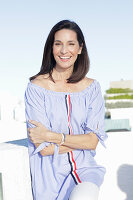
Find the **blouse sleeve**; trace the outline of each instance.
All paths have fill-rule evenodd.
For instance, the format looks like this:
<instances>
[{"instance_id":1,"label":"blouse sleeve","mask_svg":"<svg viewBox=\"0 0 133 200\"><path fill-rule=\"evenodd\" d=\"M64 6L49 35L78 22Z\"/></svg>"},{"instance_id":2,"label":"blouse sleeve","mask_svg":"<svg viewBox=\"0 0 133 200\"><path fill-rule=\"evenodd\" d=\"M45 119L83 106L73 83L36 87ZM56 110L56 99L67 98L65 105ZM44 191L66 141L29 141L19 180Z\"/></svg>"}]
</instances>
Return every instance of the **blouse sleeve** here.
<instances>
[{"instance_id":1,"label":"blouse sleeve","mask_svg":"<svg viewBox=\"0 0 133 200\"><path fill-rule=\"evenodd\" d=\"M99 82L96 82L95 88L94 89L90 98L89 107L87 115L87 119L85 125L85 133L89 133L92 132L96 134L101 144L105 147L104 140L107 139L107 134L105 132L105 120L104 122L105 111L104 100L102 96L101 89Z\"/></svg>"},{"instance_id":2,"label":"blouse sleeve","mask_svg":"<svg viewBox=\"0 0 133 200\"><path fill-rule=\"evenodd\" d=\"M29 124L29 120L34 120L43 124L46 128L50 129L50 124L46 114L45 107L45 102L44 93L38 87L34 87L31 85L29 83L25 92L25 112L26 122L27 128L31 128L36 127L30 123ZM50 143L45 142L39 145L39 146L37 149L35 146L30 140L28 134L27 132L28 142L29 155L34 155L34 154L39 152L40 151L46 146Z\"/></svg>"}]
</instances>

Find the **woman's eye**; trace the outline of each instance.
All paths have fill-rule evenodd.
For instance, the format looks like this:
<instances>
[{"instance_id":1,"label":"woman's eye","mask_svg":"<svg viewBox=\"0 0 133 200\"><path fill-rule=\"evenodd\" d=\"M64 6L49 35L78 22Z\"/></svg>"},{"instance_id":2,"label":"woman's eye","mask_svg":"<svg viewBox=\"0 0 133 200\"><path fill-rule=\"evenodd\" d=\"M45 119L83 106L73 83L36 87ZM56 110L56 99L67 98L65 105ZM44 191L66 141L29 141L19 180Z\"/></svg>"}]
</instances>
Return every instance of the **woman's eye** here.
<instances>
[{"instance_id":1,"label":"woman's eye","mask_svg":"<svg viewBox=\"0 0 133 200\"><path fill-rule=\"evenodd\" d=\"M61 44L59 43L55 43L56 46L57 44L57 46Z\"/></svg>"},{"instance_id":2,"label":"woman's eye","mask_svg":"<svg viewBox=\"0 0 133 200\"><path fill-rule=\"evenodd\" d=\"M71 46L72 44L72 46L76 44L72 43L70 43Z\"/></svg>"}]
</instances>

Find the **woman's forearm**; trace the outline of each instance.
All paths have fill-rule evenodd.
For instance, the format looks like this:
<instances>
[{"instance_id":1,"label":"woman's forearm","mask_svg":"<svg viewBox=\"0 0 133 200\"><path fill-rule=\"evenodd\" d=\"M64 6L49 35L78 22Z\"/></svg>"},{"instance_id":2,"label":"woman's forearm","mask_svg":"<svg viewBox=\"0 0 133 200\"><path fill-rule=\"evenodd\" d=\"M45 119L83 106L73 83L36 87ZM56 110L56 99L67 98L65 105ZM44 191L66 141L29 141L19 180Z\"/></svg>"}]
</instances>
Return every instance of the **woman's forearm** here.
<instances>
[{"instance_id":1,"label":"woman's forearm","mask_svg":"<svg viewBox=\"0 0 133 200\"><path fill-rule=\"evenodd\" d=\"M30 139L32 143L39 143L46 142L55 143L59 145L61 144L62 140L62 134L50 131L43 125L40 123L33 120L30 120L30 124L31 123L37 127L32 128L28 128L29 136ZM86 134L68 135L67 133L65 136L65 143L62 145L69 147L69 148L78 149L92 149L92 150L96 149L96 147L98 143L98 139L95 133L91 132L92 133Z\"/></svg>"},{"instance_id":2,"label":"woman's forearm","mask_svg":"<svg viewBox=\"0 0 133 200\"><path fill-rule=\"evenodd\" d=\"M77 149L71 148L67 146L61 145L63 146L59 146L59 153L61 154L66 153L72 151Z\"/></svg>"},{"instance_id":3,"label":"woman's forearm","mask_svg":"<svg viewBox=\"0 0 133 200\"><path fill-rule=\"evenodd\" d=\"M53 155L54 154L55 144L51 144L47 147L43 148L40 152L41 155L44 156L49 155ZM75 149L67 147L68 146L59 146L59 154L61 154L69 152L75 150ZM36 142L35 146L36 148L41 144L37 144Z\"/></svg>"},{"instance_id":4,"label":"woman's forearm","mask_svg":"<svg viewBox=\"0 0 133 200\"><path fill-rule=\"evenodd\" d=\"M66 146L70 148L77 149L90 149L95 150L98 143L98 139L96 135L97 134L91 133L87 134L75 135L70 135L66 134L65 137L65 141L63 145L61 146ZM48 137L49 142L54 142L52 143L60 144L62 139L62 135L58 133L54 132L52 132L50 131L48 135L49 135L49 139Z\"/></svg>"}]
</instances>

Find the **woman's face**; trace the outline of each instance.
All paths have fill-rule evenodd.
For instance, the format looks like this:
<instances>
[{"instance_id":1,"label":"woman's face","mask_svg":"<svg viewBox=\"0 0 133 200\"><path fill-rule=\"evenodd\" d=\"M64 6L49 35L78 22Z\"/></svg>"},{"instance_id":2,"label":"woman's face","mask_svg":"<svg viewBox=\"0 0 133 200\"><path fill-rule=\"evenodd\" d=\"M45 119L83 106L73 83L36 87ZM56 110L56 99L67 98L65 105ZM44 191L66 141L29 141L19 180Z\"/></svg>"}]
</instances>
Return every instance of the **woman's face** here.
<instances>
[{"instance_id":1,"label":"woman's face","mask_svg":"<svg viewBox=\"0 0 133 200\"><path fill-rule=\"evenodd\" d=\"M56 68L66 69L71 67L72 69L77 58L78 54L81 54L82 47L80 47L77 39L77 35L76 32L73 31L68 29L64 29L57 31L55 34L53 46L53 55L56 62Z\"/></svg>"}]
</instances>

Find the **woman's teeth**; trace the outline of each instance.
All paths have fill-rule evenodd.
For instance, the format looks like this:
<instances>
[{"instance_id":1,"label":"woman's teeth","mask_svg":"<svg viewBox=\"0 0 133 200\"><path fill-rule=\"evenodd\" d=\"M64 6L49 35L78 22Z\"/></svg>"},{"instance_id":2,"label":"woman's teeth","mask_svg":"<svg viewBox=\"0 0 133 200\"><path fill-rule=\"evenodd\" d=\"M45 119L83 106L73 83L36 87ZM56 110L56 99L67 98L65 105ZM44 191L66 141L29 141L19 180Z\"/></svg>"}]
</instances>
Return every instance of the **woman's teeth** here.
<instances>
[{"instance_id":1,"label":"woman's teeth","mask_svg":"<svg viewBox=\"0 0 133 200\"><path fill-rule=\"evenodd\" d=\"M61 59L70 59L70 57L62 57L60 56Z\"/></svg>"}]
</instances>

